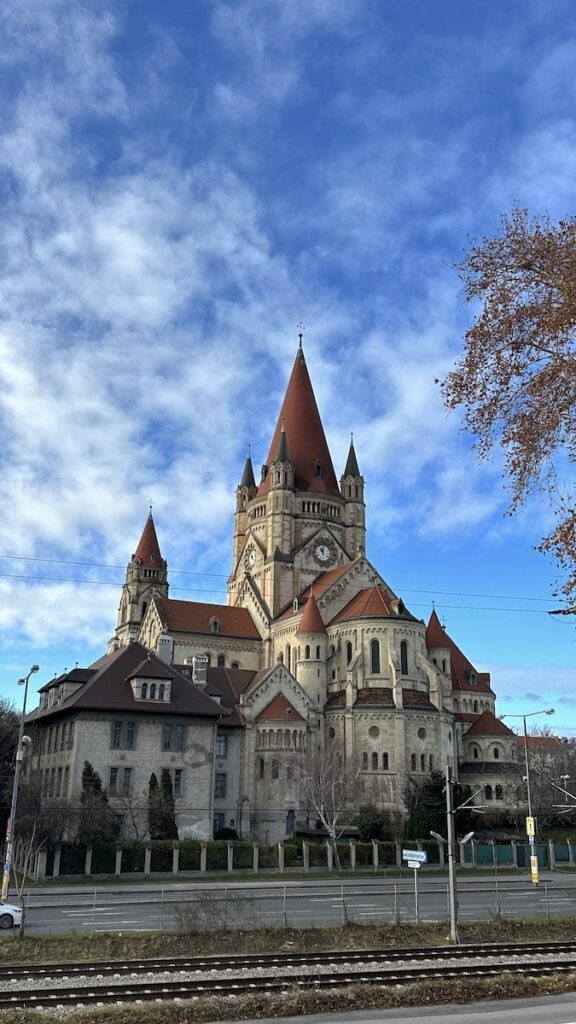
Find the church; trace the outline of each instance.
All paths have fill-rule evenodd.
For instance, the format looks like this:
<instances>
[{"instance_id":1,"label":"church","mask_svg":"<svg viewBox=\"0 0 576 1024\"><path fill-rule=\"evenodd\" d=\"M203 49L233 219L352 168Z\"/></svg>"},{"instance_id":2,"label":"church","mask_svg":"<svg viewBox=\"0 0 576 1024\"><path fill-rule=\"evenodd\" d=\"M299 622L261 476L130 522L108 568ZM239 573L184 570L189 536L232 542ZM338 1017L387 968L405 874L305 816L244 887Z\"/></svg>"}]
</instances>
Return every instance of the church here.
<instances>
[{"instance_id":1,"label":"church","mask_svg":"<svg viewBox=\"0 0 576 1024\"><path fill-rule=\"evenodd\" d=\"M450 764L456 777L479 793L477 801L501 810L517 804L519 776L515 734L495 716L495 697L488 674L477 671L445 630L434 610L426 623L414 615L366 557L365 486L353 440L340 479L336 475L301 342L258 482L248 454L235 495L231 568L225 605L170 599L168 571L151 512L125 574L115 632L105 656L92 667L57 678L42 689L39 709L32 716L39 732L75 721L75 742L58 751L44 739L35 740L34 757L47 796L56 795L60 768L69 796L79 791L82 746L93 751L93 761L112 797L144 796L150 772L168 768L173 776L179 835L209 838L226 828L268 844L319 827L310 807L305 806L291 762L313 747L320 755L333 744L358 781L351 818L360 801L402 818L406 788ZM99 742L94 742L97 719L104 726Z\"/></svg>"}]
</instances>

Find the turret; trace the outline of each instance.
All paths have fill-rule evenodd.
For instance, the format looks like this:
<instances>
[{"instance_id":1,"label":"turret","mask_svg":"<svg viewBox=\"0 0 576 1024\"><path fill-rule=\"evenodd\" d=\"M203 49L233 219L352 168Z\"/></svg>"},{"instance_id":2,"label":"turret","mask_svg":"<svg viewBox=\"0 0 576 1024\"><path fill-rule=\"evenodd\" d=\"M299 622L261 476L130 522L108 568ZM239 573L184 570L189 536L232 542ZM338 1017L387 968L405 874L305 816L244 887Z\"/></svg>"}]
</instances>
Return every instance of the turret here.
<instances>
[{"instance_id":1,"label":"turret","mask_svg":"<svg viewBox=\"0 0 576 1024\"><path fill-rule=\"evenodd\" d=\"M236 510L234 519L233 564L237 565L245 545L246 532L248 525L248 505L255 495L257 491L250 451L249 448L242 476L236 491Z\"/></svg>"},{"instance_id":2,"label":"turret","mask_svg":"<svg viewBox=\"0 0 576 1024\"><path fill-rule=\"evenodd\" d=\"M323 708L326 700L327 686L327 654L328 636L315 598L312 594L305 605L301 620L297 630L297 634L300 644L300 658L297 668L297 675L298 681L308 694L316 707Z\"/></svg>"},{"instance_id":3,"label":"turret","mask_svg":"<svg viewBox=\"0 0 576 1024\"><path fill-rule=\"evenodd\" d=\"M352 558L365 554L365 514L364 491L364 479L360 472L352 436L346 464L340 483L340 491L346 502L344 513L346 529L346 548Z\"/></svg>"},{"instance_id":4,"label":"turret","mask_svg":"<svg viewBox=\"0 0 576 1024\"><path fill-rule=\"evenodd\" d=\"M129 643L137 638L151 597L156 594L167 599L169 587L166 562L161 555L151 509L139 542L127 567L125 581L122 590L115 635L109 646L113 649L118 646Z\"/></svg>"}]
</instances>

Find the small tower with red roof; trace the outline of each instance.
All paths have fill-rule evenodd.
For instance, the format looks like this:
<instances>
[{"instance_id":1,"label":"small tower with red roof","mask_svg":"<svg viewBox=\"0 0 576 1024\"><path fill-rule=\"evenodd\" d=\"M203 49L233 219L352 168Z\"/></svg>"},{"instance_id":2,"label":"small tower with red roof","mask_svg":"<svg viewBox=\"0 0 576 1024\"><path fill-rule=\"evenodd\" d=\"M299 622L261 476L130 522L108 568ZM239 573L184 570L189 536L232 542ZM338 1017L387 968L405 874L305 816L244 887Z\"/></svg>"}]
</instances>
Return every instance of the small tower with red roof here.
<instances>
[{"instance_id":1,"label":"small tower with red roof","mask_svg":"<svg viewBox=\"0 0 576 1024\"><path fill-rule=\"evenodd\" d=\"M311 699L315 707L323 709L326 701L327 691L327 653L328 635L315 598L312 593L306 602L296 634L300 651L300 656L296 668L296 674L298 681Z\"/></svg>"},{"instance_id":2,"label":"small tower with red roof","mask_svg":"<svg viewBox=\"0 0 576 1024\"><path fill-rule=\"evenodd\" d=\"M168 583L167 564L161 555L152 513L150 509L139 543L127 567L125 581L122 590L115 635L109 646L116 647L130 643L138 637L147 607L153 594L168 598Z\"/></svg>"}]
</instances>

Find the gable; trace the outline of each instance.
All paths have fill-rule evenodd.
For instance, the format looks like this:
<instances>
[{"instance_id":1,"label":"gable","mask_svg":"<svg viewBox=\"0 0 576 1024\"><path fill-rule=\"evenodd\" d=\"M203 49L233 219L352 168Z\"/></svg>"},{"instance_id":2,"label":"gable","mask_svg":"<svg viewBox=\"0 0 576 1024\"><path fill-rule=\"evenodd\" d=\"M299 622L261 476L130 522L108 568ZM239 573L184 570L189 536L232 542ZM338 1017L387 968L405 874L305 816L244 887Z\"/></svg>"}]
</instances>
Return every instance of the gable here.
<instances>
[{"instance_id":1,"label":"gable","mask_svg":"<svg viewBox=\"0 0 576 1024\"><path fill-rule=\"evenodd\" d=\"M305 720L300 713L294 706L291 701L282 694L277 694L270 702L257 716L256 721L259 722L265 720L284 721Z\"/></svg>"}]
</instances>

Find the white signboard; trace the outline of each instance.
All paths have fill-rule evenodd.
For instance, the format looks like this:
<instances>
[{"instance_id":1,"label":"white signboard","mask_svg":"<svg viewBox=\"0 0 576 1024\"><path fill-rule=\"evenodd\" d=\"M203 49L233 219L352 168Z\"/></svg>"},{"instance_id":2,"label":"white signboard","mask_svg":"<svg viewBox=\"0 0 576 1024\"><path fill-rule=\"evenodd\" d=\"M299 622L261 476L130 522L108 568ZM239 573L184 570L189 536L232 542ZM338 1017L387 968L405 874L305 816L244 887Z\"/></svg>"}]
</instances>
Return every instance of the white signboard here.
<instances>
[{"instance_id":1,"label":"white signboard","mask_svg":"<svg viewBox=\"0 0 576 1024\"><path fill-rule=\"evenodd\" d=\"M421 865L420 861L409 860L407 865L411 868L416 869L420 869Z\"/></svg>"},{"instance_id":2,"label":"white signboard","mask_svg":"<svg viewBox=\"0 0 576 1024\"><path fill-rule=\"evenodd\" d=\"M427 863L427 854L425 851L409 850L403 850L402 855L403 859L409 861L416 861L422 864Z\"/></svg>"}]
</instances>

